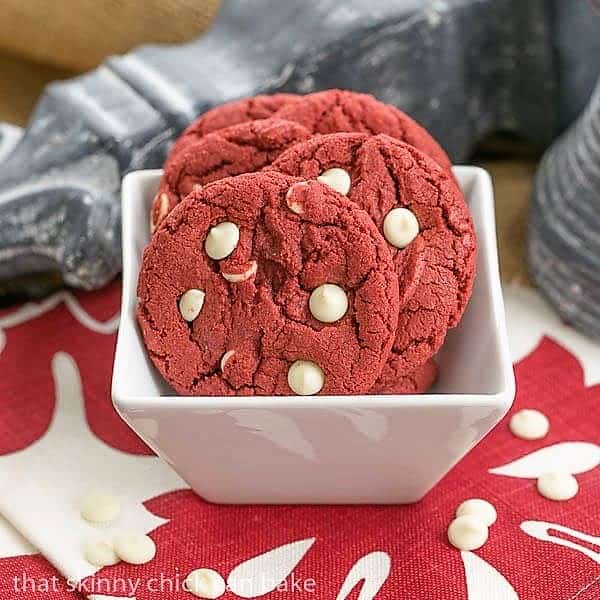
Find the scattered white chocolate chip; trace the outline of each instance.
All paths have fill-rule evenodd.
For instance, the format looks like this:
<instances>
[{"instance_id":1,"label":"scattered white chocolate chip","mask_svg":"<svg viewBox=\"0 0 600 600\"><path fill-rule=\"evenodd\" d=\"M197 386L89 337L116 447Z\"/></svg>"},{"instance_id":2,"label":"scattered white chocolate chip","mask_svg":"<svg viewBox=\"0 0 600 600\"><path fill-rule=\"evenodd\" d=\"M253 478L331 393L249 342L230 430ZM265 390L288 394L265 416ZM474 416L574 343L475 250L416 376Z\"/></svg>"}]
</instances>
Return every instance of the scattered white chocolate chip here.
<instances>
[{"instance_id":1,"label":"scattered white chocolate chip","mask_svg":"<svg viewBox=\"0 0 600 600\"><path fill-rule=\"evenodd\" d=\"M321 368L315 363L311 361L297 360L288 368L288 383L293 392L299 395L312 395L318 393L323 387L325 380L325 376Z\"/></svg>"},{"instance_id":2,"label":"scattered white chocolate chip","mask_svg":"<svg viewBox=\"0 0 600 600\"><path fill-rule=\"evenodd\" d=\"M235 350L230 350L226 352L225 352L222 357L220 363L221 372L222 371L224 371L226 365L229 359L235 354Z\"/></svg>"},{"instance_id":3,"label":"scattered white chocolate chip","mask_svg":"<svg viewBox=\"0 0 600 600\"><path fill-rule=\"evenodd\" d=\"M85 544L84 551L84 558L91 564L98 567L111 566L117 564L120 560L115 551L113 546L110 542L103 540L92 540Z\"/></svg>"},{"instance_id":4,"label":"scattered white chocolate chip","mask_svg":"<svg viewBox=\"0 0 600 600\"><path fill-rule=\"evenodd\" d=\"M565 472L552 472L540 476L537 481L537 490L543 496L548 499L558 501L564 501L573 498L578 492L579 487L577 481L573 475Z\"/></svg>"},{"instance_id":5,"label":"scattered white chocolate chip","mask_svg":"<svg viewBox=\"0 0 600 600\"><path fill-rule=\"evenodd\" d=\"M299 182L292 185L288 190L285 197L288 208L294 213L299 215L303 213L303 206L301 202L293 200L294 191L300 187L307 187L309 183L305 182Z\"/></svg>"},{"instance_id":6,"label":"scattered white chocolate chip","mask_svg":"<svg viewBox=\"0 0 600 600\"><path fill-rule=\"evenodd\" d=\"M472 515L463 515L454 519L448 528L447 533L449 542L455 547L460 550L475 550L483 546L487 540L488 536L488 528L481 519Z\"/></svg>"},{"instance_id":7,"label":"scattered white chocolate chip","mask_svg":"<svg viewBox=\"0 0 600 600\"><path fill-rule=\"evenodd\" d=\"M205 292L198 289L190 289L182 295L179 301L179 310L183 319L189 322L194 321L198 316L203 306L205 298Z\"/></svg>"},{"instance_id":8,"label":"scattered white chocolate chip","mask_svg":"<svg viewBox=\"0 0 600 600\"><path fill-rule=\"evenodd\" d=\"M321 322L330 323L334 322L342 318L345 314L348 308L348 300L346 294L342 288L334 284L322 284L313 290L309 299L309 305L310 311L315 318Z\"/></svg>"},{"instance_id":9,"label":"scattered white chocolate chip","mask_svg":"<svg viewBox=\"0 0 600 600\"><path fill-rule=\"evenodd\" d=\"M205 241L205 249L209 257L215 260L220 260L225 258L231 254L235 249L239 241L240 232L236 224L226 221L218 224L210 229Z\"/></svg>"},{"instance_id":10,"label":"scattered white chocolate chip","mask_svg":"<svg viewBox=\"0 0 600 600\"><path fill-rule=\"evenodd\" d=\"M537 410L533 409L522 409L512 415L509 424L509 428L513 435L519 438L527 440L535 440L540 439L546 436L550 427L548 418L544 414Z\"/></svg>"},{"instance_id":11,"label":"scattered white chocolate chip","mask_svg":"<svg viewBox=\"0 0 600 600\"><path fill-rule=\"evenodd\" d=\"M225 593L226 589L226 585L222 576L215 570L207 568L199 568L189 573L185 580L184 588L196 597L207 599L217 599Z\"/></svg>"},{"instance_id":12,"label":"scattered white chocolate chip","mask_svg":"<svg viewBox=\"0 0 600 600\"><path fill-rule=\"evenodd\" d=\"M396 208L389 211L385 217L383 223L383 230L384 236L389 243L394 246L401 249L406 247L413 241L420 231L419 224L415 215L409 209L403 208Z\"/></svg>"},{"instance_id":13,"label":"scattered white chocolate chip","mask_svg":"<svg viewBox=\"0 0 600 600\"><path fill-rule=\"evenodd\" d=\"M115 520L118 516L120 512L120 502L118 497L107 493L96 491L91 491L83 500L80 509L80 513L83 519L92 523L108 523Z\"/></svg>"},{"instance_id":14,"label":"scattered white chocolate chip","mask_svg":"<svg viewBox=\"0 0 600 600\"><path fill-rule=\"evenodd\" d=\"M483 499L473 498L460 503L456 511L456 517L466 515L470 515L474 516L484 523L488 528L497 520L497 513L495 507L489 502Z\"/></svg>"},{"instance_id":15,"label":"scattered white chocolate chip","mask_svg":"<svg viewBox=\"0 0 600 600\"><path fill-rule=\"evenodd\" d=\"M256 261L250 261L249 266L244 272L240 273L230 273L223 271L222 272L223 277L228 281L232 283L238 283L249 279L255 275L257 270L257 265Z\"/></svg>"},{"instance_id":16,"label":"scattered white chocolate chip","mask_svg":"<svg viewBox=\"0 0 600 600\"><path fill-rule=\"evenodd\" d=\"M154 542L149 536L139 533L121 533L116 536L113 542L115 552L120 559L128 563L137 565L146 563L153 559L156 553L156 547Z\"/></svg>"},{"instance_id":17,"label":"scattered white chocolate chip","mask_svg":"<svg viewBox=\"0 0 600 600\"><path fill-rule=\"evenodd\" d=\"M169 200L167 194L161 193L159 200L159 206L158 213L155 220L151 213L151 221L150 225L151 233L153 233L157 227L166 216L168 214L169 204Z\"/></svg>"},{"instance_id":18,"label":"scattered white chocolate chip","mask_svg":"<svg viewBox=\"0 0 600 600\"><path fill-rule=\"evenodd\" d=\"M343 169L335 167L337 168L330 168L317 177L317 181L318 181L328 186L343 195L347 195L351 186L351 179L349 173Z\"/></svg>"}]
</instances>

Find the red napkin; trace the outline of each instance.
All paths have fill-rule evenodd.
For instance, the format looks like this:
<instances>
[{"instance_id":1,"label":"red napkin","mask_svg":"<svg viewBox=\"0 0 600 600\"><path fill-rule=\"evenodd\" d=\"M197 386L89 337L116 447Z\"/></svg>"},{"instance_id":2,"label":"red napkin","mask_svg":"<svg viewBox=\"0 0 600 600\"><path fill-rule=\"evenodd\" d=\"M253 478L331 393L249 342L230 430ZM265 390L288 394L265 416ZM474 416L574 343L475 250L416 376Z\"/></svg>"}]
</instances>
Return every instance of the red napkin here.
<instances>
[{"instance_id":1,"label":"red napkin","mask_svg":"<svg viewBox=\"0 0 600 600\"><path fill-rule=\"evenodd\" d=\"M73 365L81 378L84 412L91 434L115 450L115 469L132 454L147 455L151 453L120 420L110 404L110 380L115 339L113 318L118 309L120 289L117 283L98 293L61 294L43 303L0 312L0 442L0 513L10 512L11 522L0 520L0 596L5 599L135 598L139 599L194 598L181 587L189 571L201 567L214 569L231 584L223 598L254 597L308 599L399 599L532 600L549 599L580 600L600 598L600 537L600 499L600 457L600 386L585 387L581 362L556 341L544 336L532 352L516 364L517 396L511 413L523 407L538 408L550 418L551 431L542 441L523 441L510 434L506 418L418 504L406 506L312 507L308 506L256 507L219 506L207 503L188 490L175 490L171 480L165 493L144 500L146 510L165 521L149 532L158 547L155 560L141 567L121 563L73 581L70 563L61 561L62 541L28 525L26 506L35 505L43 513L44 498L32 498L40 468L52 473L56 463L32 462L30 471L15 473L15 456L43 441L55 413L57 365ZM460 501L474 497L485 498L495 505L499 516L484 547L475 552L459 552L447 543L446 530ZM566 461L580 484L579 494L568 502L551 502L537 494L534 475L550 461ZM35 539L54 562L54 567L11 527L14 520L23 535ZM19 502L2 505L2 492L10 486ZM55 484L58 491L68 475L58 469ZM489 471L504 466L503 475ZM547 531L552 541L540 539ZM48 519L60 518L50 511Z\"/></svg>"}]
</instances>

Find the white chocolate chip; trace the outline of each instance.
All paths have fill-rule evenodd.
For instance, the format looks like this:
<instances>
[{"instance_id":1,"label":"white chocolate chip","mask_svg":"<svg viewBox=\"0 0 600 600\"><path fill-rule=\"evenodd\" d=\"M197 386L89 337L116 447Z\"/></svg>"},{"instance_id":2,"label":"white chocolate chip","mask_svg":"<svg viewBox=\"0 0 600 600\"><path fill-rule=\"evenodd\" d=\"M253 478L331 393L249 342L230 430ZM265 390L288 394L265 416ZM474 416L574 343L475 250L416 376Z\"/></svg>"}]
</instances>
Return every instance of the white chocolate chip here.
<instances>
[{"instance_id":1,"label":"white chocolate chip","mask_svg":"<svg viewBox=\"0 0 600 600\"><path fill-rule=\"evenodd\" d=\"M111 566L117 564L120 560L115 551L113 546L110 542L103 540L93 540L85 544L84 551L84 558L91 564L98 567Z\"/></svg>"},{"instance_id":2,"label":"white chocolate chip","mask_svg":"<svg viewBox=\"0 0 600 600\"><path fill-rule=\"evenodd\" d=\"M297 200L293 200L294 191L299 188L308 186L308 182L299 182L292 185L288 190L285 197L288 208L294 213L299 215L303 213L303 204Z\"/></svg>"},{"instance_id":3,"label":"white chocolate chip","mask_svg":"<svg viewBox=\"0 0 600 600\"><path fill-rule=\"evenodd\" d=\"M210 229L205 241L205 250L209 257L215 260L220 260L225 258L231 254L235 249L239 241L240 232L238 226L234 223L225 221L218 224Z\"/></svg>"},{"instance_id":4,"label":"white chocolate chip","mask_svg":"<svg viewBox=\"0 0 600 600\"><path fill-rule=\"evenodd\" d=\"M315 363L311 361L297 360L288 368L288 383L293 392L299 395L312 395L318 393L322 388L325 381L325 377L321 368Z\"/></svg>"},{"instance_id":5,"label":"white chocolate chip","mask_svg":"<svg viewBox=\"0 0 600 600\"><path fill-rule=\"evenodd\" d=\"M420 231L419 224L415 215L409 210L405 208L396 208L389 211L385 217L383 223L383 230L384 236L389 243L394 246L401 249L406 247L413 241Z\"/></svg>"},{"instance_id":6,"label":"white chocolate chip","mask_svg":"<svg viewBox=\"0 0 600 600\"><path fill-rule=\"evenodd\" d=\"M472 515L463 515L454 519L448 528L447 533L449 542L456 548L460 550L475 550L483 546L487 540L488 536L488 527L478 518Z\"/></svg>"},{"instance_id":7,"label":"white chocolate chip","mask_svg":"<svg viewBox=\"0 0 600 600\"><path fill-rule=\"evenodd\" d=\"M150 225L151 233L155 233L154 232L156 228L166 216L168 214L169 204L169 200L167 194L161 193L158 213L156 219L153 219L151 214L151 221Z\"/></svg>"},{"instance_id":8,"label":"white chocolate chip","mask_svg":"<svg viewBox=\"0 0 600 600\"><path fill-rule=\"evenodd\" d=\"M537 481L537 490L543 496L548 499L558 501L564 501L573 498L578 492L579 487L576 479L572 474L561 472L554 472L545 474L539 477Z\"/></svg>"},{"instance_id":9,"label":"white chocolate chip","mask_svg":"<svg viewBox=\"0 0 600 600\"><path fill-rule=\"evenodd\" d=\"M115 520L118 516L120 512L120 503L119 498L113 495L96 491L92 491L84 498L80 508L80 513L83 519L92 523L108 523Z\"/></svg>"},{"instance_id":10,"label":"white chocolate chip","mask_svg":"<svg viewBox=\"0 0 600 600\"><path fill-rule=\"evenodd\" d=\"M351 179L348 172L340 168L331 168L325 171L320 176L316 177L318 181L330 187L342 195L347 195L351 186Z\"/></svg>"},{"instance_id":11,"label":"white chocolate chip","mask_svg":"<svg viewBox=\"0 0 600 600\"><path fill-rule=\"evenodd\" d=\"M149 536L139 533L121 533L114 538L114 548L117 555L120 559L128 563L137 565L146 563L153 559L156 553L156 547L154 542Z\"/></svg>"},{"instance_id":12,"label":"white chocolate chip","mask_svg":"<svg viewBox=\"0 0 600 600\"><path fill-rule=\"evenodd\" d=\"M222 371L224 371L226 365L229 359L235 354L235 350L230 350L226 352L225 352L222 357L220 363L221 372Z\"/></svg>"},{"instance_id":13,"label":"white chocolate chip","mask_svg":"<svg viewBox=\"0 0 600 600\"><path fill-rule=\"evenodd\" d=\"M461 503L456 510L456 517L464 515L470 515L474 516L484 523L488 528L497 520L497 513L495 507L489 502L483 499L473 498L474 499L469 499Z\"/></svg>"},{"instance_id":14,"label":"white chocolate chip","mask_svg":"<svg viewBox=\"0 0 600 600\"><path fill-rule=\"evenodd\" d=\"M179 301L179 310L183 319L189 322L194 321L198 316L202 309L205 298L205 292L198 289L190 289L182 295Z\"/></svg>"},{"instance_id":15,"label":"white chocolate chip","mask_svg":"<svg viewBox=\"0 0 600 600\"><path fill-rule=\"evenodd\" d=\"M550 427L548 418L544 414L537 410L533 409L523 409L512 415L509 424L509 428L513 435L519 438L527 440L535 440L540 439L546 436Z\"/></svg>"},{"instance_id":16,"label":"white chocolate chip","mask_svg":"<svg viewBox=\"0 0 600 600\"><path fill-rule=\"evenodd\" d=\"M184 582L184 589L188 591L196 597L207 599L214 599L218 598L224 594L226 590L226 585L222 576L215 570L207 568L199 568L189 573Z\"/></svg>"},{"instance_id":17,"label":"white chocolate chip","mask_svg":"<svg viewBox=\"0 0 600 600\"><path fill-rule=\"evenodd\" d=\"M232 283L237 283L242 282L252 277L256 274L257 270L257 265L256 261L251 261L248 268L242 273L230 273L222 271L223 277L228 281Z\"/></svg>"},{"instance_id":18,"label":"white chocolate chip","mask_svg":"<svg viewBox=\"0 0 600 600\"><path fill-rule=\"evenodd\" d=\"M330 323L334 322L342 318L345 314L348 308L348 300L346 294L342 288L334 284L322 284L313 290L309 299L309 305L310 311L315 318L321 322Z\"/></svg>"}]
</instances>

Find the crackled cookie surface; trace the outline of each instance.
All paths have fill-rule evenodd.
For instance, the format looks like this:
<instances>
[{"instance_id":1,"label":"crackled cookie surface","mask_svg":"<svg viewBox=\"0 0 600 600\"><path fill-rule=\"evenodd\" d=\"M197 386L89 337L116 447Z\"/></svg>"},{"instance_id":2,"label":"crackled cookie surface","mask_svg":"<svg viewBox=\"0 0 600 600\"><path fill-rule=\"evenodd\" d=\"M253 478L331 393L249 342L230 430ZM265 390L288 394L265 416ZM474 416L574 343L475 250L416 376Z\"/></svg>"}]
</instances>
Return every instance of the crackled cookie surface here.
<instances>
[{"instance_id":1,"label":"crackled cookie surface","mask_svg":"<svg viewBox=\"0 0 600 600\"><path fill-rule=\"evenodd\" d=\"M326 185L315 181L306 182L277 172L261 172L219 180L193 192L171 212L146 249L138 283L138 319L150 357L170 385L181 394L355 394L369 392L383 368L395 336L399 308L397 275L389 247L367 213Z\"/></svg>"},{"instance_id":2,"label":"crackled cookie surface","mask_svg":"<svg viewBox=\"0 0 600 600\"><path fill-rule=\"evenodd\" d=\"M270 95L259 95L225 103L207 111L201 115L186 128L176 142L173 150L209 133L237 124L250 121L269 118L285 105L296 102L300 97L294 94L279 93Z\"/></svg>"},{"instance_id":3,"label":"crackled cookie surface","mask_svg":"<svg viewBox=\"0 0 600 600\"><path fill-rule=\"evenodd\" d=\"M340 133L315 137L295 145L279 157L269 169L311 180L330 181L340 192L347 187L347 197L368 212L379 229L393 255L400 283L400 311L397 334L386 369L396 377L411 373L435 354L444 340L447 329L458 323L470 296L475 273L476 243L471 217L461 193L451 177L434 161L413 147L385 135L370 136L365 134ZM333 180L330 174L334 168L338 171ZM347 178L340 176L339 170L346 171Z\"/></svg>"},{"instance_id":4,"label":"crackled cookie surface","mask_svg":"<svg viewBox=\"0 0 600 600\"><path fill-rule=\"evenodd\" d=\"M372 134L385 134L410 144L432 158L446 171L451 172L451 161L436 140L420 125L405 113L393 106L382 102L370 95L343 90L333 89L297 97L295 102L284 103L274 116L300 123L313 133L326 134L341 132L358 132Z\"/></svg>"},{"instance_id":5,"label":"crackled cookie surface","mask_svg":"<svg viewBox=\"0 0 600 600\"><path fill-rule=\"evenodd\" d=\"M393 363L385 365L381 374L371 390L372 394L419 394L426 393L436 381L438 374L438 369L433 359L429 359L428 361L418 367L412 372L407 374L397 370L399 365Z\"/></svg>"},{"instance_id":6,"label":"crackled cookie surface","mask_svg":"<svg viewBox=\"0 0 600 600\"><path fill-rule=\"evenodd\" d=\"M308 139L311 135L307 129L298 123L277 119L261 119L234 125L189 141L186 145L171 153L164 166L164 173L152 205L151 219L152 229L156 228L171 210L177 204L196 187L230 176L257 171L268 165L284 151L296 142Z\"/></svg>"}]
</instances>

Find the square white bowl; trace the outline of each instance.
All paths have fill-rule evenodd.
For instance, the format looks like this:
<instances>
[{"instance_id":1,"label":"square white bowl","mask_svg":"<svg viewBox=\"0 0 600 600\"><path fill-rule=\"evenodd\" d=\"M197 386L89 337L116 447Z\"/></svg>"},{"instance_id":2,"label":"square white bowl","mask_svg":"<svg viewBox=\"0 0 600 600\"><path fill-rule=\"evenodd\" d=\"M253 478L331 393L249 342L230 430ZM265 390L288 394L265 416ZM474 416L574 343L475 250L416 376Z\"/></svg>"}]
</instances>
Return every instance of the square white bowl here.
<instances>
[{"instance_id":1,"label":"square white bowl","mask_svg":"<svg viewBox=\"0 0 600 600\"><path fill-rule=\"evenodd\" d=\"M417 501L504 416L514 399L515 381L508 346L497 254L492 186L489 174L480 168L464 166L454 169L473 216L479 244L478 272L470 304L459 326L450 331L437 359L441 376L430 393L419 395L387 395L287 397L176 397L149 361L135 317L137 280L143 251L149 239L149 208L162 172L158 170L133 172L124 177L122 192L123 244L123 291L121 321L116 350L112 386L113 403L121 416L158 455L165 459L197 493L209 501L223 503L408 503Z\"/></svg>"}]
</instances>

